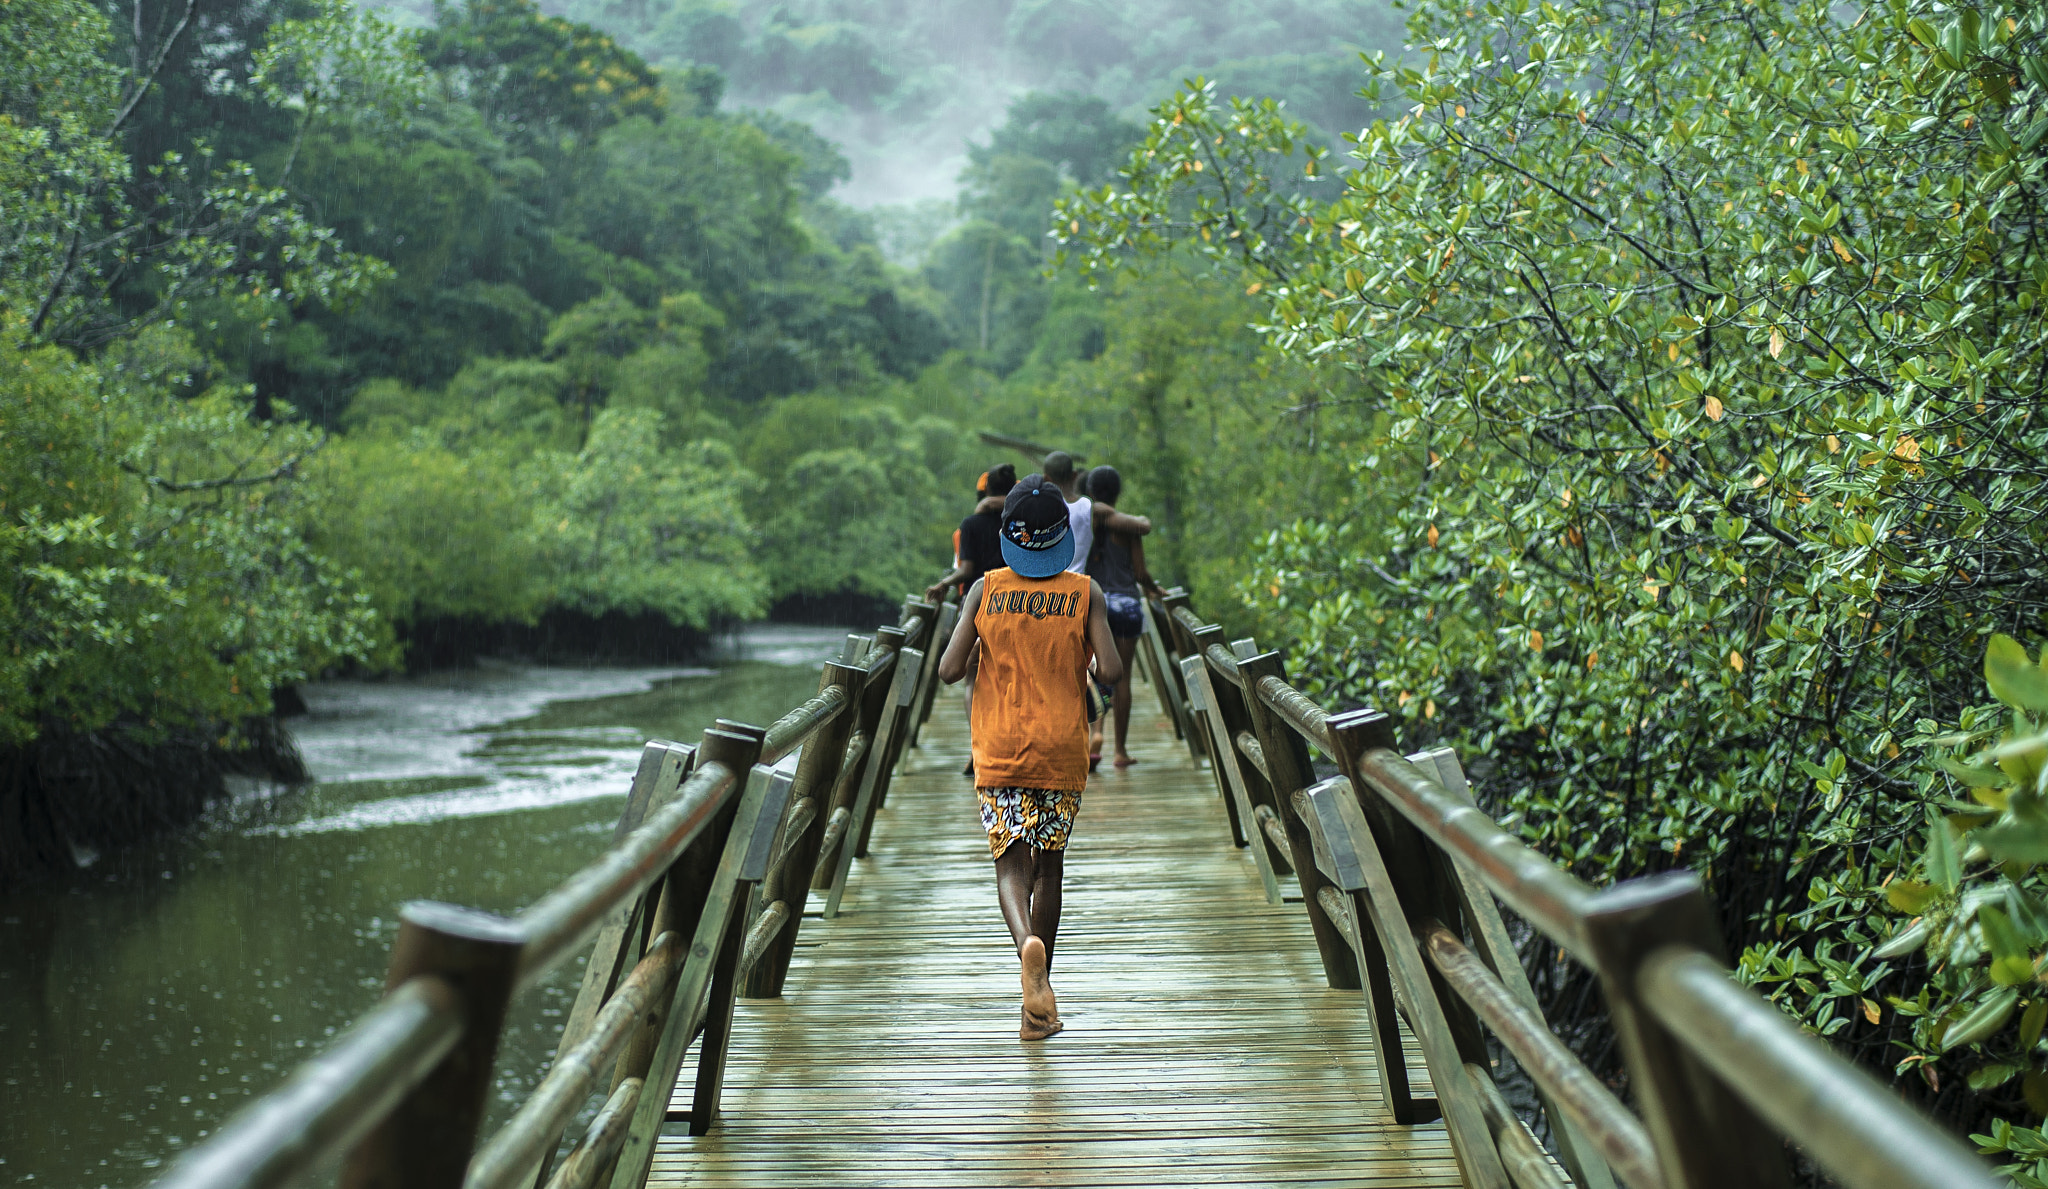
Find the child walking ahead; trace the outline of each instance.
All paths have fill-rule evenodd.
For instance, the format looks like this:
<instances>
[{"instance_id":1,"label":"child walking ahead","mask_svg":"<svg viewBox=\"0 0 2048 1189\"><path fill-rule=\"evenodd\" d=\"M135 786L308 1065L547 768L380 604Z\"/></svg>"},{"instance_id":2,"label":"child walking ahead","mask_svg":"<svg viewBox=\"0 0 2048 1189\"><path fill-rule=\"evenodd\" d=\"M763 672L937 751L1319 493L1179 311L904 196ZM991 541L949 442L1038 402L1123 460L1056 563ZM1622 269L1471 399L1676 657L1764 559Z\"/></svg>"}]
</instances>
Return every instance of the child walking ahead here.
<instances>
[{"instance_id":1,"label":"child walking ahead","mask_svg":"<svg viewBox=\"0 0 2048 1189\"><path fill-rule=\"evenodd\" d=\"M1061 909L1063 858L1088 774L1087 682L1091 654L1104 681L1121 680L1121 662L1110 632L1102 588L1083 574L1068 572L1074 550L1065 500L1056 486L1034 473L1010 491L1001 517L1000 548L1007 567L987 572L969 591L960 621L940 661L939 677L951 685L967 674L970 658L980 657L971 719L973 760L981 818L995 862L999 903L1019 955L1022 992L1021 1039L1042 1039L1062 1030L1049 973Z\"/></svg>"}]
</instances>

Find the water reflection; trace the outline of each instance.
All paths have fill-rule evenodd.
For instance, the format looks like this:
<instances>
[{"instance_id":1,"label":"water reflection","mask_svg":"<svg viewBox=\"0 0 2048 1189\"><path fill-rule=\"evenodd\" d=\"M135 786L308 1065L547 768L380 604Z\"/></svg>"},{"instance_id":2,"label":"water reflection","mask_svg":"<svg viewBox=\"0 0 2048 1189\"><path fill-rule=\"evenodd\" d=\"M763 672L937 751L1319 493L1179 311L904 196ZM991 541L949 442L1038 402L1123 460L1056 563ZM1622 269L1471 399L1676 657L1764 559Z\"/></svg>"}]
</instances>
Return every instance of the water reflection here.
<instances>
[{"instance_id":1,"label":"water reflection","mask_svg":"<svg viewBox=\"0 0 2048 1189\"><path fill-rule=\"evenodd\" d=\"M268 1088L376 999L402 900L434 897L506 912L524 906L605 846L641 744L648 737L693 738L717 716L766 723L816 689L816 667L844 635L820 628L750 630L735 657L703 670L545 669L498 666L401 682L325 682L306 691L313 713L293 725L318 784L279 797L252 790L191 831L157 844L110 855L58 885L0 897L0 1183L118 1189L147 1182L170 1155L204 1137L249 1096ZM571 967L520 1001L501 1051L497 1116L526 1093L546 1060L581 971Z\"/></svg>"}]
</instances>

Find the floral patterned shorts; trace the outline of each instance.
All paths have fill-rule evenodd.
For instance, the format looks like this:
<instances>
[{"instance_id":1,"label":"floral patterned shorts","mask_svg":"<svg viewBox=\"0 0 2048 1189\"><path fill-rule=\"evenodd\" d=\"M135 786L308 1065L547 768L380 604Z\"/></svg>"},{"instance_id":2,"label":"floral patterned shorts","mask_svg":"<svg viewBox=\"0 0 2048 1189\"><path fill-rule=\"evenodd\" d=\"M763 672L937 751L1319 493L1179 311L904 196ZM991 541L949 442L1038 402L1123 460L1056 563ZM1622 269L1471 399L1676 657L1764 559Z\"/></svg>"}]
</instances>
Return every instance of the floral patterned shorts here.
<instances>
[{"instance_id":1,"label":"floral patterned shorts","mask_svg":"<svg viewBox=\"0 0 2048 1189\"><path fill-rule=\"evenodd\" d=\"M1066 848L1081 799L1081 791L1009 787L985 787L976 789L982 823L988 835L992 856L999 858L1010 845L1020 841L1039 850L1062 851Z\"/></svg>"}]
</instances>

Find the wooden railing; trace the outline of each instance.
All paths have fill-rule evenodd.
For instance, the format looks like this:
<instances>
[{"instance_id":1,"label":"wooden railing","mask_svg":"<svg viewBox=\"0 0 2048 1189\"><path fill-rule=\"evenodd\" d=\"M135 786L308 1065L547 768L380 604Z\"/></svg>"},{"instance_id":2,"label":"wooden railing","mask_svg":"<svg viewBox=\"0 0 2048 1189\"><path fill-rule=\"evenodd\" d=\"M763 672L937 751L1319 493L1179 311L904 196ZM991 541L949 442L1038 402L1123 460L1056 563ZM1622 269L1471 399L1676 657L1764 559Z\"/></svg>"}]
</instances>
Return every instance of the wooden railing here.
<instances>
[{"instance_id":1,"label":"wooden railing","mask_svg":"<svg viewBox=\"0 0 2048 1189\"><path fill-rule=\"evenodd\" d=\"M1697 876L1681 871L1595 889L1529 848L1474 806L1458 758L1448 749L1401 755L1391 719L1372 709L1331 714L1287 683L1280 656L1200 621L1180 590L1149 604L1145 645L1168 713L1196 756L1211 767L1239 845L1249 847L1271 902L1288 899L1281 882L1291 875L1332 987L1364 990L1386 1111L1403 1125L1443 1119L1466 1185L1496 1189L1609 1188L1616 1177L1634 1189L1772 1189L1790 1184L1786 1140L1849 1189L1989 1189L1999 1181L1970 1150L1729 974L1714 916ZM1627 1068L1632 1112L1558 1040L1544 1019L1498 906L1502 904L1597 975ZM1508 1106L1493 1078L1485 1037L1489 1030L1535 1083L1557 1150L1554 1162ZM1415 1094L1404 1063L1403 1023L1423 1056L1433 1097ZM1311 747L1337 774L1316 780Z\"/></svg>"},{"instance_id":2,"label":"wooden railing","mask_svg":"<svg viewBox=\"0 0 2048 1189\"><path fill-rule=\"evenodd\" d=\"M647 743L613 842L604 855L510 919L448 903L414 902L403 908L383 1000L328 1048L186 1155L157 1182L158 1189L276 1189L341 1162L343 1189L640 1189L664 1124L683 1123L702 1135L715 1119L736 997L780 994L811 890L825 892L825 916L837 913L853 857L861 853L899 757L933 702L937 652L958 612L913 599L898 623L849 640L839 659L825 664L818 694L765 729L720 719L697 744ZM510 1002L594 939L582 987L564 1026L555 1059L532 1094L497 1133L478 1144L499 1039ZM690 1109L670 1109L688 1049L698 1054ZM570 1123L601 1094L597 1115L557 1161Z\"/></svg>"}]
</instances>

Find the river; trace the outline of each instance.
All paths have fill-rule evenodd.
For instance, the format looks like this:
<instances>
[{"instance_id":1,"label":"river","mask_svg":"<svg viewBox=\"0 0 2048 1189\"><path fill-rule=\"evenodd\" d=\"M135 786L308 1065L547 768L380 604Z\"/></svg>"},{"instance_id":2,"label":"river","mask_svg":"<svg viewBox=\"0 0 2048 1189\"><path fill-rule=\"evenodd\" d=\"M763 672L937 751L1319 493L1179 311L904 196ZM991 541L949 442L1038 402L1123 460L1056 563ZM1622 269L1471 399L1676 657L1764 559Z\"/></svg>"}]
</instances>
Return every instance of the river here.
<instances>
[{"instance_id":1,"label":"river","mask_svg":"<svg viewBox=\"0 0 2048 1189\"><path fill-rule=\"evenodd\" d=\"M818 666L844 640L844 630L761 626L742 631L705 669L547 668L500 664L403 680L317 683L304 689L311 713L290 723L315 781L292 791L249 787L194 827L156 842L105 855L58 884L0 896L0 1185L119 1189L146 1184L178 1153L203 1139L252 1096L270 1088L378 998L402 901L437 898L507 913L528 904L606 846L645 739L694 739L718 716L766 724L816 690ZM516 1003L500 1053L493 1124L536 1083L581 974L577 962Z\"/></svg>"}]
</instances>

